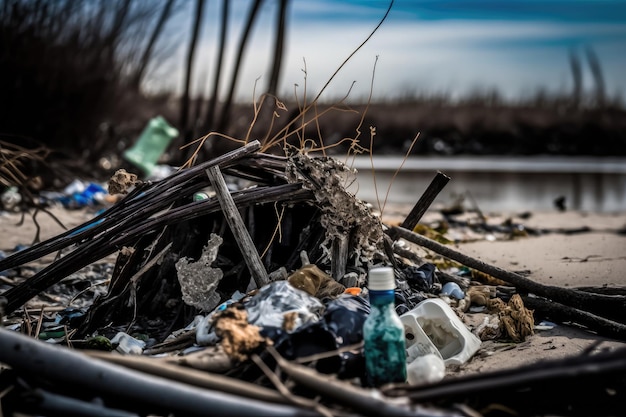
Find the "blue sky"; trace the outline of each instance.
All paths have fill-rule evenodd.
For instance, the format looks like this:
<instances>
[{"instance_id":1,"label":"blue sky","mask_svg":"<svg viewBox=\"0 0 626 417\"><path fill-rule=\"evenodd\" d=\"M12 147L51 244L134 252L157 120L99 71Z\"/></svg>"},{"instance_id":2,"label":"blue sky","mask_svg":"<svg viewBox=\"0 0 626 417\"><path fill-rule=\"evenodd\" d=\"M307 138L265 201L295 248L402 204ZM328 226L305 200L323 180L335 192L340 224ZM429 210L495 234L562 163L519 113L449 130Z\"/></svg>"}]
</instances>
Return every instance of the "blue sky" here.
<instances>
[{"instance_id":1,"label":"blue sky","mask_svg":"<svg viewBox=\"0 0 626 417\"><path fill-rule=\"evenodd\" d=\"M626 97L626 0L479 1L475 0L396 0L387 19L373 37L346 65L324 93L327 98L342 97L355 81L350 97L361 98L369 94L373 70L376 63L373 91L374 99L387 99L401 95L446 93L453 97L459 97L477 90L497 89L504 96L513 99L532 95L540 89L556 92L570 91L573 87L568 54L576 53L583 65L583 86L590 90L595 86L584 53L590 47L600 59L608 95ZM310 97L318 91L342 62L369 34L388 8L388 1L320 0L290 0L286 51L279 94L286 100L293 97L295 87L301 95L305 84ZM247 50L237 92L238 99L251 100L256 79L258 93L264 88L269 73L276 0L265 0L260 17L253 30L253 40ZM221 2L208 0L205 24L196 62L196 89L212 76L214 69L210 64L216 55L219 8ZM184 62L185 47L180 47L173 55L174 61L154 71L148 87L180 89L183 82L182 69L178 63ZM234 0L232 4L230 43L226 72L234 60L234 50L250 1ZM169 27L184 46L189 31L192 1L187 0L186 6Z\"/></svg>"}]
</instances>

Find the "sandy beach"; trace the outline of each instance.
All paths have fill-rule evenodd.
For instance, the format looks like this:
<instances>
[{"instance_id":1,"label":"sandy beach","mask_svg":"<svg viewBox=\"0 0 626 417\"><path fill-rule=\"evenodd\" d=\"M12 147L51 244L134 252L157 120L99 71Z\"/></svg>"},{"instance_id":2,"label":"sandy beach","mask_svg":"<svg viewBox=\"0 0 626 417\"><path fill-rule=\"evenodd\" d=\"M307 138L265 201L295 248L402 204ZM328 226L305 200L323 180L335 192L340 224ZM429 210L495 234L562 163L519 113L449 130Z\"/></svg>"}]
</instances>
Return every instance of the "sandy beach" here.
<instances>
[{"instance_id":1,"label":"sandy beach","mask_svg":"<svg viewBox=\"0 0 626 417\"><path fill-rule=\"evenodd\" d=\"M626 213L609 214L555 211L543 213L532 213L529 219L516 219L528 227L552 230L539 236L522 237L506 241L499 240L491 241L482 236L474 236L474 241L454 244L458 251L509 271L524 271L530 279L545 284L565 287L594 286L626 286L626 235L624 231L626 224ZM579 354L600 341L594 349L611 349L626 346L624 342L604 338L577 326L556 323L552 328L537 331L524 342L516 344L484 341L476 355L469 361L458 368L446 370L446 376L455 376L516 367L549 359L562 358ZM16 245L27 245L32 243L37 228L31 217L27 214L22 225L18 225L21 217L20 213L5 213L0 217L1 251L12 251ZM67 228L79 225L90 219L95 214L93 209L67 210L57 207L50 210ZM42 241L64 231L48 214L41 212L37 216ZM483 313L466 314L466 324L471 328L482 321ZM394 222L403 216L403 208L394 213L389 212L384 219ZM507 217L500 214L487 216L490 222L496 223ZM589 231L574 233L564 233L557 230L569 231L587 226ZM424 219L429 222L438 217L437 212L428 212Z\"/></svg>"},{"instance_id":2,"label":"sandy beach","mask_svg":"<svg viewBox=\"0 0 626 417\"><path fill-rule=\"evenodd\" d=\"M547 285L572 288L579 287L626 287L626 235L624 231L626 224L626 213L555 212L533 212L528 219L522 219L512 214L498 214L486 215L489 224L497 224L509 217L531 229L545 229L544 233L538 236L519 237L513 240L489 240L482 236L474 236L476 240L453 245L459 252L508 271L524 273L531 280ZM519 344L506 344L484 340L481 348L471 360L457 369L447 372L447 376L498 370L536 363L543 360L557 359L578 355L597 343L591 352L604 349L613 349L626 346L625 342L604 338L579 326L554 322L554 327L543 330L536 330L534 335ZM476 326L482 321L484 314L466 314L466 324L471 327ZM435 212L426 212L424 222L435 221L441 216ZM395 218L402 212L401 208Z\"/></svg>"}]
</instances>

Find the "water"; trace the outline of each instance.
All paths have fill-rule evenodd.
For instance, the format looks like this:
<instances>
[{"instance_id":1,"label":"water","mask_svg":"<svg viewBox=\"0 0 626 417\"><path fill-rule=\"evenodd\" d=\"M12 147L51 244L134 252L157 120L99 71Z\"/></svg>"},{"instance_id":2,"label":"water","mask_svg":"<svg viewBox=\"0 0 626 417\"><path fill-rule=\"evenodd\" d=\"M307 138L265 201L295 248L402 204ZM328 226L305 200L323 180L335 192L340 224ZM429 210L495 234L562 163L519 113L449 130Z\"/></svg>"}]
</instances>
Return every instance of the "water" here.
<instances>
[{"instance_id":1,"label":"water","mask_svg":"<svg viewBox=\"0 0 626 417\"><path fill-rule=\"evenodd\" d=\"M377 206L377 193L382 203L388 192L387 203L415 204L438 171L448 175L451 179L433 204L450 204L460 195L470 195L482 211L493 211L555 210L555 198L564 197L567 209L600 212L626 212L626 158L562 157L412 157L406 161L394 179L394 172L403 164L403 157L383 156L374 157L372 171L372 162L368 156L358 156L352 166L358 170L357 181L349 189L361 199ZM373 173L376 177L376 190L374 186Z\"/></svg>"}]
</instances>

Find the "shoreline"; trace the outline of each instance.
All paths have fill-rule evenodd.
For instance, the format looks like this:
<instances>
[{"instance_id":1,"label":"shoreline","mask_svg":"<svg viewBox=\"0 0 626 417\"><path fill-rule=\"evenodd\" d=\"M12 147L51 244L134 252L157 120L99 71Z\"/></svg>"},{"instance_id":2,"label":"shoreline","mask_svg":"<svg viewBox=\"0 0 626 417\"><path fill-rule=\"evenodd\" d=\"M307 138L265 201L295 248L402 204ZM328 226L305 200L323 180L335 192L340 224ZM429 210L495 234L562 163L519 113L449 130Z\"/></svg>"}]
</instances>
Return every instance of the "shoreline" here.
<instances>
[{"instance_id":1,"label":"shoreline","mask_svg":"<svg viewBox=\"0 0 626 417\"><path fill-rule=\"evenodd\" d=\"M512 271L526 270L528 278L544 284L571 288L579 286L612 287L626 287L626 255L623 250L626 246L626 213L615 214L576 212L533 212L529 219L522 220L526 226L536 228L563 229L588 227L592 231L570 234L553 232L510 240L492 240L480 235L468 235L471 241L454 243L453 247L458 251L504 269ZM517 367L551 359L565 358L588 352L598 352L604 349L615 349L626 346L625 342L605 338L578 326L556 323L550 327L548 322L548 328L539 330L520 344L483 341L480 350L465 364L446 370L446 378ZM31 244L37 227L27 213L23 225L17 226L21 213L4 213L0 218L0 232L4 237L0 250L10 251L17 245ZM87 209L71 210L56 207L51 210L68 228L80 225L91 218L93 212ZM41 241L61 233L63 229L45 213L39 213L37 220L41 225ZM411 207L393 205L383 219L387 225L400 222ZM464 323L471 329L480 324L485 317L485 313L465 313ZM424 217L424 223L438 220L441 216L437 211L431 210ZM487 215L489 222L497 223L503 221L507 215Z\"/></svg>"}]
</instances>

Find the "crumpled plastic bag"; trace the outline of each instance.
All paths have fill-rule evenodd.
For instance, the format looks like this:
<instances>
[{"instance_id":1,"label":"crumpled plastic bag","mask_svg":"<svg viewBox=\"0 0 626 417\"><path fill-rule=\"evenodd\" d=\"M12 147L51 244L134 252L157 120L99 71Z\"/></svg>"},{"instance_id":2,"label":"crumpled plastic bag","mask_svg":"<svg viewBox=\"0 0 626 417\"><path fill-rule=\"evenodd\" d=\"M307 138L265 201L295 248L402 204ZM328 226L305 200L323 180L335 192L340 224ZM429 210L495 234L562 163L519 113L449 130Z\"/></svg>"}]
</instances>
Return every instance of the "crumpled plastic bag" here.
<instances>
[{"instance_id":1,"label":"crumpled plastic bag","mask_svg":"<svg viewBox=\"0 0 626 417\"><path fill-rule=\"evenodd\" d=\"M363 341L362 326L370 312L370 306L368 300L362 297L345 294L328 302L323 316L319 321L306 324L292 334L273 334L277 351L286 358L291 360L334 351L352 345L357 345ZM318 372L329 374L336 373L340 379L363 378L365 366L361 349L354 349L318 359L315 366Z\"/></svg>"},{"instance_id":2,"label":"crumpled plastic bag","mask_svg":"<svg viewBox=\"0 0 626 417\"><path fill-rule=\"evenodd\" d=\"M341 284L340 284L314 264L307 264L292 273L288 278L288 282L294 287L302 290L320 299L323 299L327 297L335 297L344 292L346 288Z\"/></svg>"},{"instance_id":3,"label":"crumpled plastic bag","mask_svg":"<svg viewBox=\"0 0 626 417\"><path fill-rule=\"evenodd\" d=\"M286 281L277 281L264 286L253 296L244 302L244 306L248 313L248 323L261 327L270 327L281 328L290 334L306 323L318 321L325 310L321 301L305 292L294 287Z\"/></svg>"}]
</instances>

